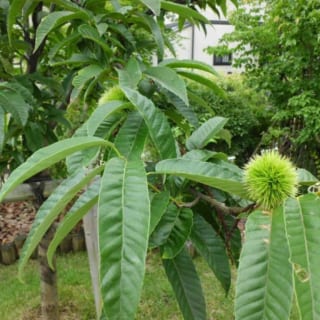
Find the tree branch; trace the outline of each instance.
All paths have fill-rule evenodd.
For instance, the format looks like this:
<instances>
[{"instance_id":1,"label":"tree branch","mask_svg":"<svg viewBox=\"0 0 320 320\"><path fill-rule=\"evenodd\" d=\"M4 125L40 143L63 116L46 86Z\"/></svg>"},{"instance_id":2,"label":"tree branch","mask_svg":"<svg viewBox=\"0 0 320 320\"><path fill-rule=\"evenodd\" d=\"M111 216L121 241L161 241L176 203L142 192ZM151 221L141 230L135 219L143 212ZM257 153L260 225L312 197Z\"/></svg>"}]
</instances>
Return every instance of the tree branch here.
<instances>
[{"instance_id":1,"label":"tree branch","mask_svg":"<svg viewBox=\"0 0 320 320\"><path fill-rule=\"evenodd\" d=\"M220 212L226 215L232 215L236 217L242 213L245 212L250 212L254 208L256 204L255 203L251 204L246 207L229 207L227 206L223 203L218 201L211 196L206 195L198 191L191 189L191 193L195 196L207 202L215 209L219 212Z\"/></svg>"}]
</instances>

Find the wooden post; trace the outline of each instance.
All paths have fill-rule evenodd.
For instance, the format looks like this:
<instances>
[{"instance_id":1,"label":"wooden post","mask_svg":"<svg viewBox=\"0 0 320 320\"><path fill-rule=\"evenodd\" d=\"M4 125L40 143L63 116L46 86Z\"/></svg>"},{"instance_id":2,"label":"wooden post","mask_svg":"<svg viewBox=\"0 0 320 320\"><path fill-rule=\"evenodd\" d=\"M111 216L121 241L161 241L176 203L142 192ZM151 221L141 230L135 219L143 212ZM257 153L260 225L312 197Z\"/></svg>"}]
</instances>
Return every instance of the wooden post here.
<instances>
[{"instance_id":1,"label":"wooden post","mask_svg":"<svg viewBox=\"0 0 320 320\"><path fill-rule=\"evenodd\" d=\"M96 205L92 210L85 215L83 220L85 237L87 251L88 255L90 271L95 303L97 319L99 319L101 312L101 298L99 280L99 267L98 232L97 209Z\"/></svg>"}]
</instances>

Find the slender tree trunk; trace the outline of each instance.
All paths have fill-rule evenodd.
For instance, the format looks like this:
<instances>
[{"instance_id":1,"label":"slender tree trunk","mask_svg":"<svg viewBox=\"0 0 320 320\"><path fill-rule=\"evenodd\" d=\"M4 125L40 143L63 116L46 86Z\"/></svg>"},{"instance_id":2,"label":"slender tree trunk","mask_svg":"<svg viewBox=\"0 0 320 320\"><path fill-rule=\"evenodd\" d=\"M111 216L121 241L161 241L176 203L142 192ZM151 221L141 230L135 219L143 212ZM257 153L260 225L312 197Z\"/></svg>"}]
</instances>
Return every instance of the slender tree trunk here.
<instances>
[{"instance_id":1,"label":"slender tree trunk","mask_svg":"<svg viewBox=\"0 0 320 320\"><path fill-rule=\"evenodd\" d=\"M47 232L41 241L39 246L38 253L38 258L40 270L40 277L41 299L41 314L43 320L59 320L58 300L57 279L55 256L54 258L54 266L55 270L50 269L47 260L47 250L50 243L53 238L56 227L53 224Z\"/></svg>"},{"instance_id":2,"label":"slender tree trunk","mask_svg":"<svg viewBox=\"0 0 320 320\"><path fill-rule=\"evenodd\" d=\"M42 239L39 245L38 252L38 258L40 270L40 277L41 299L41 312L42 320L59 320L58 300L57 279L55 256L53 260L54 266L54 271L49 266L47 260L47 250L50 243L53 238L56 227L54 223L49 229ZM44 186L42 182L32 182L31 185L33 191L35 195L35 205L37 209L41 206L45 199L43 193Z\"/></svg>"}]
</instances>

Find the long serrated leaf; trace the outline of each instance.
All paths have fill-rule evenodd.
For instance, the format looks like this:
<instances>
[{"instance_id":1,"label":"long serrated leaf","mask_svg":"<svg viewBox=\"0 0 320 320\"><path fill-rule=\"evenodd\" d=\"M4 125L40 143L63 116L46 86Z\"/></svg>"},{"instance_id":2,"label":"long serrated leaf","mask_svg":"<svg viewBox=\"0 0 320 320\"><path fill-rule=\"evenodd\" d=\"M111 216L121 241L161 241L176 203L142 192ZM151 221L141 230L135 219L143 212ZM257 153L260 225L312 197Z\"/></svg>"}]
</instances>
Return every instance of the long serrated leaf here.
<instances>
[{"instance_id":1,"label":"long serrated leaf","mask_svg":"<svg viewBox=\"0 0 320 320\"><path fill-rule=\"evenodd\" d=\"M143 117L148 128L149 134L156 148L159 153L161 159L176 158L176 150L175 143L171 129L169 124L163 113L158 109L154 105L152 101L147 98L136 91L126 87L122 87L122 89L129 100L139 112Z\"/></svg>"},{"instance_id":2,"label":"long serrated leaf","mask_svg":"<svg viewBox=\"0 0 320 320\"><path fill-rule=\"evenodd\" d=\"M168 191L163 191L163 192L155 194L151 202L151 213L150 222L149 235L151 235L160 221L163 215L166 211L168 204L169 204L170 194Z\"/></svg>"},{"instance_id":3,"label":"long serrated leaf","mask_svg":"<svg viewBox=\"0 0 320 320\"><path fill-rule=\"evenodd\" d=\"M258 211L251 213L246 224L246 240L241 254L236 289L235 314L237 320L242 320L246 319L255 320L270 320L279 319L284 320L289 319L290 315L293 291L292 278L292 269L289 259L289 250L286 237L284 222L284 211L282 206L273 212L266 212Z\"/></svg>"},{"instance_id":4,"label":"long serrated leaf","mask_svg":"<svg viewBox=\"0 0 320 320\"><path fill-rule=\"evenodd\" d=\"M40 23L37 29L36 34L35 44L34 48L34 52L36 51L44 40L53 29L58 26L73 19L88 19L88 15L83 12L85 11L72 12L74 11L57 11L55 12L49 13Z\"/></svg>"},{"instance_id":5,"label":"long serrated leaf","mask_svg":"<svg viewBox=\"0 0 320 320\"><path fill-rule=\"evenodd\" d=\"M102 298L105 312L109 319L133 319L140 297L145 269L145 262L148 240L150 213L150 207L146 175L143 163L139 161L128 162L118 158L113 158L107 162L101 184L99 199L98 221L99 225L99 244L101 261L100 266L100 278Z\"/></svg>"},{"instance_id":6,"label":"long serrated leaf","mask_svg":"<svg viewBox=\"0 0 320 320\"><path fill-rule=\"evenodd\" d=\"M162 216L150 238L150 247L158 247L164 244L167 240L174 227L175 222L179 214L179 209L172 203L170 203Z\"/></svg>"},{"instance_id":7,"label":"long serrated leaf","mask_svg":"<svg viewBox=\"0 0 320 320\"><path fill-rule=\"evenodd\" d=\"M10 5L9 7L7 19L7 32L9 40L9 44L12 45L12 39L13 27L16 21L17 17L20 17L18 16L22 15L22 9L24 6L26 2L26 0L13 0Z\"/></svg>"},{"instance_id":8,"label":"long serrated leaf","mask_svg":"<svg viewBox=\"0 0 320 320\"><path fill-rule=\"evenodd\" d=\"M122 110L127 107L128 107L128 102L118 101L114 100L116 101L111 101L104 104L98 106L91 115L89 119L88 118L86 126L87 128L87 133L89 136L93 136L103 121L111 115Z\"/></svg>"},{"instance_id":9,"label":"long serrated leaf","mask_svg":"<svg viewBox=\"0 0 320 320\"><path fill-rule=\"evenodd\" d=\"M151 9L154 14L156 15L160 15L160 2L162 1L158 0L139 0L143 3L150 9Z\"/></svg>"},{"instance_id":10,"label":"long serrated leaf","mask_svg":"<svg viewBox=\"0 0 320 320\"><path fill-rule=\"evenodd\" d=\"M301 185L305 185L309 186L314 184L318 182L319 180L313 175L308 171L307 170L302 168L298 168L297 171L298 179L298 183Z\"/></svg>"},{"instance_id":11,"label":"long serrated leaf","mask_svg":"<svg viewBox=\"0 0 320 320\"><path fill-rule=\"evenodd\" d=\"M154 18L148 15L144 15L140 17L145 20L146 26L147 24L149 28L152 33L153 36L157 45L158 60L160 61L163 59L164 53L164 40L163 35L161 31L161 29L159 25L154 19Z\"/></svg>"},{"instance_id":12,"label":"long serrated leaf","mask_svg":"<svg viewBox=\"0 0 320 320\"><path fill-rule=\"evenodd\" d=\"M162 259L173 259L183 248L191 232L192 227L193 223L193 213L191 209L187 208L179 209L178 217L176 219L174 225L168 238L163 246L162 251Z\"/></svg>"},{"instance_id":13,"label":"long serrated leaf","mask_svg":"<svg viewBox=\"0 0 320 320\"><path fill-rule=\"evenodd\" d=\"M119 78L119 82L121 87L127 87L135 90L142 76L141 70L137 60L135 58L131 58L127 64L124 70L118 70Z\"/></svg>"},{"instance_id":14,"label":"long serrated leaf","mask_svg":"<svg viewBox=\"0 0 320 320\"><path fill-rule=\"evenodd\" d=\"M223 117L215 117L210 119L204 123L192 133L192 135L187 139L186 144L186 145L189 150L196 149L202 149L211 139L215 137L224 126L228 120L229 119L227 119Z\"/></svg>"},{"instance_id":15,"label":"long serrated leaf","mask_svg":"<svg viewBox=\"0 0 320 320\"><path fill-rule=\"evenodd\" d=\"M166 66L171 68L194 69L195 69L207 72L212 74L216 76L220 76L219 75L212 66L206 63L200 61L194 60L190 60L186 59L182 60L176 59L167 59L158 64L161 66Z\"/></svg>"},{"instance_id":16,"label":"long serrated leaf","mask_svg":"<svg viewBox=\"0 0 320 320\"><path fill-rule=\"evenodd\" d=\"M0 105L6 112L11 114L14 120L21 126L25 126L28 120L29 114L31 107L23 98L18 92L11 91L7 91L3 90L0 94Z\"/></svg>"},{"instance_id":17,"label":"long serrated leaf","mask_svg":"<svg viewBox=\"0 0 320 320\"><path fill-rule=\"evenodd\" d=\"M104 70L101 66L96 64L92 64L92 65L87 66L79 70L77 74L74 78L72 82L73 85L77 88L82 88L90 79L94 78L98 78L104 71Z\"/></svg>"},{"instance_id":18,"label":"long serrated leaf","mask_svg":"<svg viewBox=\"0 0 320 320\"><path fill-rule=\"evenodd\" d=\"M5 140L6 126L6 116L4 110L3 110L0 105L0 131L2 134L0 136L0 152L1 154L4 144Z\"/></svg>"},{"instance_id":19,"label":"long serrated leaf","mask_svg":"<svg viewBox=\"0 0 320 320\"><path fill-rule=\"evenodd\" d=\"M168 278L172 286L181 311L185 320L206 320L206 309L204 297L202 291L201 284L198 275L191 258L184 248L174 259L164 259L163 264Z\"/></svg>"},{"instance_id":20,"label":"long serrated leaf","mask_svg":"<svg viewBox=\"0 0 320 320\"><path fill-rule=\"evenodd\" d=\"M47 147L45 147L37 151L30 157L20 166L12 172L8 179L2 187L0 194L0 203L4 197L17 186L27 179L49 167L71 154L77 151L88 148L97 146L95 147L111 146L111 143L102 139L95 137L77 137L63 140L55 143Z\"/></svg>"},{"instance_id":21,"label":"long serrated leaf","mask_svg":"<svg viewBox=\"0 0 320 320\"><path fill-rule=\"evenodd\" d=\"M141 159L141 155L144 149L145 142L148 132L147 128L145 124L144 120L138 112L134 111L129 114L126 120L120 129L115 139L114 144L117 149L122 155L128 159L133 160L137 160ZM115 155L114 151L111 149L111 155Z\"/></svg>"},{"instance_id":22,"label":"long serrated leaf","mask_svg":"<svg viewBox=\"0 0 320 320\"><path fill-rule=\"evenodd\" d=\"M174 70L166 67L156 66L158 67L150 67L143 72L154 81L164 88L171 92L177 96L187 105L189 105L186 88L185 82L178 75Z\"/></svg>"},{"instance_id":23,"label":"long serrated leaf","mask_svg":"<svg viewBox=\"0 0 320 320\"><path fill-rule=\"evenodd\" d=\"M308 194L295 199L291 198L286 201L285 206L285 218L287 237L289 245L290 255L290 262L292 263L294 272L295 294L300 317L303 320L320 318L320 298L319 294L320 274L319 266L320 262L319 250L320 246L320 235L319 237L320 221L319 198L316 194Z\"/></svg>"},{"instance_id":24,"label":"long serrated leaf","mask_svg":"<svg viewBox=\"0 0 320 320\"><path fill-rule=\"evenodd\" d=\"M193 160L204 161L204 162L212 158L213 159L215 159L227 161L227 155L224 153L220 152L216 152L208 150L204 150L194 149L190 151L185 153L182 158L187 159Z\"/></svg>"},{"instance_id":25,"label":"long serrated leaf","mask_svg":"<svg viewBox=\"0 0 320 320\"><path fill-rule=\"evenodd\" d=\"M87 24L82 24L84 25L79 26L78 31L82 37L93 41L103 48L103 49L106 53L108 56L112 56L113 52L111 48L107 45L103 38L101 38L97 29L92 26Z\"/></svg>"},{"instance_id":26,"label":"long serrated leaf","mask_svg":"<svg viewBox=\"0 0 320 320\"><path fill-rule=\"evenodd\" d=\"M192 108L184 103L180 98L168 91L163 92L166 96L168 100L177 110L182 116L188 120L190 124L194 126L195 128L199 127L199 121L197 115L192 109Z\"/></svg>"},{"instance_id":27,"label":"long serrated leaf","mask_svg":"<svg viewBox=\"0 0 320 320\"><path fill-rule=\"evenodd\" d=\"M226 94L223 89L218 86L214 81L207 77L203 75L191 72L183 71L177 71L179 75L180 75L194 81L207 87L213 91L217 96L224 98L226 97Z\"/></svg>"},{"instance_id":28,"label":"long serrated leaf","mask_svg":"<svg viewBox=\"0 0 320 320\"><path fill-rule=\"evenodd\" d=\"M205 221L201 216L197 214L194 218L192 231L190 236L191 240L197 251L205 259L226 292L226 294L229 290L231 282L231 273L229 264L229 260L226 252L226 248L225 244L221 238L208 222Z\"/></svg>"},{"instance_id":29,"label":"long serrated leaf","mask_svg":"<svg viewBox=\"0 0 320 320\"><path fill-rule=\"evenodd\" d=\"M205 184L213 187L239 196L247 199L247 194L243 184L241 170L236 167L235 168L220 164L209 163L200 161L183 159L171 159L160 161L156 166L156 173L169 174L184 177L191 180Z\"/></svg>"},{"instance_id":30,"label":"long serrated leaf","mask_svg":"<svg viewBox=\"0 0 320 320\"><path fill-rule=\"evenodd\" d=\"M173 2L161 0L161 8L170 12L173 12L186 19L196 22L202 22L208 24L210 23L208 19L203 15L197 11L188 7L185 5L178 4Z\"/></svg>"},{"instance_id":31,"label":"long serrated leaf","mask_svg":"<svg viewBox=\"0 0 320 320\"><path fill-rule=\"evenodd\" d=\"M48 248L47 254L48 262L49 266L54 270L53 261L54 254L58 246L61 242L72 230L88 211L97 203L100 186L100 179L96 179L87 189L76 201L60 223Z\"/></svg>"},{"instance_id":32,"label":"long serrated leaf","mask_svg":"<svg viewBox=\"0 0 320 320\"><path fill-rule=\"evenodd\" d=\"M99 167L86 174L81 172L65 180L59 185L42 205L39 209L25 243L22 249L19 261L19 277L21 278L23 269L32 254L46 232L63 209L83 187L89 183L93 178L103 170L103 167Z\"/></svg>"}]
</instances>

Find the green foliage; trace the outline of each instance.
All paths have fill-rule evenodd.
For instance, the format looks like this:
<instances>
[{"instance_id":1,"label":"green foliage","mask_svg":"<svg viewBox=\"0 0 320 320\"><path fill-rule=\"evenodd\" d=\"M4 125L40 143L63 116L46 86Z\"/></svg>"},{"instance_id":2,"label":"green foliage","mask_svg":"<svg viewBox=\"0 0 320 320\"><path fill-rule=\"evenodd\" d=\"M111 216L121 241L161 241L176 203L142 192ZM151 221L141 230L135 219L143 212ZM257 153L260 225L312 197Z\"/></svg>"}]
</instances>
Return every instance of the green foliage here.
<instances>
[{"instance_id":1,"label":"green foliage","mask_svg":"<svg viewBox=\"0 0 320 320\"><path fill-rule=\"evenodd\" d=\"M196 115L191 108L185 78L197 81L223 95L224 93L208 75L216 75L211 67L196 61L163 60L164 44L169 44L164 21L167 9L176 14L182 23L188 20L200 26L207 19L192 6L201 3L193 0L187 4L164 1L113 2L105 7L94 6L92 0L79 3L57 0L52 5L42 1L30 6L28 1L14 2L8 8L10 14L7 22L8 40L13 44L15 40L31 37L27 54L32 62L20 57L22 71L31 87L44 78L48 87L56 89L49 98L56 103L51 107L67 111L69 119L74 120L73 136L69 139L67 130L60 132L66 138L37 150L21 165L12 172L0 192L1 200L19 184L25 180L65 159L68 176L40 208L22 252L19 271L20 275L25 264L45 233L62 210L84 189L57 230L47 254L51 266L54 252L65 235L94 204L98 202L98 221L101 301L103 305L102 314L111 319L134 319L139 301L145 272L145 262L148 246L160 249L166 272L173 287L184 318L189 319L206 319L205 301L196 270L185 246L193 236L211 268L216 273L224 288L228 292L231 274L220 269L228 268L226 234L220 233L206 243L194 223L195 216L202 215L192 203L193 192L204 191L201 183L243 196L241 170L225 161L227 156L199 150L222 134L226 119L217 117L209 119L200 126ZM44 106L44 99L34 99L34 92L20 87L17 68L3 84L1 109L3 116L1 126L8 125L3 119L15 121L22 130L15 139L23 139L28 125L35 126L30 117L33 106ZM172 119L176 116L182 122L189 121L187 147L193 151L188 154L193 160L181 159L179 150L186 150L186 145L176 140L173 133ZM154 150L155 163L146 165L142 160L150 150ZM223 1L206 1L211 8L225 10ZM158 102L166 98L174 106L172 114ZM207 233L214 232L215 224L202 222ZM152 54L157 54L159 64L151 63ZM13 101L9 116L6 101ZM224 257L223 263L214 262L215 257ZM86 108L89 116L79 111L81 107ZM202 70L206 75L197 74L194 70ZM190 165L200 166L195 172ZM171 161L176 164L170 172ZM8 143L6 137L0 144ZM56 99L58 91L62 99ZM234 231L230 227L230 237ZM38 91L43 93L39 84Z\"/></svg>"},{"instance_id":2,"label":"green foliage","mask_svg":"<svg viewBox=\"0 0 320 320\"><path fill-rule=\"evenodd\" d=\"M268 133L264 138L264 144L277 145L281 153L291 157L298 166L305 167L317 174L317 160L320 125L318 114L319 110L319 92L318 88L320 64L317 58L320 47L316 30L319 28L319 4L318 0L294 1L287 0L265 1L250 1L250 9L242 8L230 19L236 30L230 34L226 35L221 47L215 51L225 48L231 43L233 48L227 50L234 52L234 65L243 67L250 84L254 88L267 92L273 111L272 125Z\"/></svg>"},{"instance_id":3,"label":"green foliage","mask_svg":"<svg viewBox=\"0 0 320 320\"><path fill-rule=\"evenodd\" d=\"M188 85L193 94L189 96L195 111L199 116L201 123L215 115L219 115L228 119L228 121L224 127L231 133L231 146L225 139L219 139L212 147L216 151L220 151L236 156L235 162L240 166L244 165L255 151L270 123L272 115L268 107L265 95L262 93L257 93L247 85L244 77L236 75L229 75L226 77L220 77L216 79L220 87L224 89L224 96L217 95L215 92L202 86L192 83Z\"/></svg>"},{"instance_id":4,"label":"green foliage","mask_svg":"<svg viewBox=\"0 0 320 320\"><path fill-rule=\"evenodd\" d=\"M158 60L162 59L161 37L166 38L164 23L165 11L170 9L179 16L181 24L187 19L199 25L206 20L193 6L197 5L225 9L225 1L187 1L188 4L165 1L138 1L133 3L114 1L104 8L94 5L92 1L83 1L82 6L72 2L59 0L49 8L42 4L38 8L45 16L33 31L38 47L28 52L32 54L41 49L43 54L63 40L49 55L40 56L60 75L59 82L68 82L70 101L86 101L94 110L85 122L78 127L73 136L38 150L10 175L0 192L0 200L24 180L66 158L69 175L40 208L21 254L20 272L43 235L60 212L82 189L87 189L75 203L58 230L48 252L49 261L62 237L97 201L98 205L98 220L102 314L110 319L134 319L139 302L146 266L147 248L157 248L163 261L164 268L185 319L207 319L206 304L198 274L185 245L191 241L205 259L227 293L230 286L230 262L238 263L241 239L237 226L240 219L249 215L246 246L241 255L235 316L239 319L270 319L279 313L284 320L289 316L293 289L297 298L301 319L317 319L319 315L317 288L319 258L316 250L319 246L318 195L310 195L288 200L285 205L266 212L250 212L256 208L256 203L249 203L242 170L228 161L226 154L210 150L211 144L219 138L230 139L225 131L227 117L208 117L199 122L190 105L197 99L183 79L195 80L208 88L217 88L213 70L198 62L164 60L158 64L151 64L150 53L158 53ZM14 24L22 8L26 19L35 8L14 1L10 11L9 28L11 42L22 29L20 23ZM300 178L306 186L313 182L314 176L300 170ZM184 139L175 139L174 124L178 123ZM99 94L116 86L96 105ZM228 97L220 87L218 97L224 101ZM152 163L142 162L153 151ZM25 112L18 120L27 124ZM69 14L78 18L64 22ZM196 73L191 69L202 70L205 74ZM23 99L27 92L18 90ZM170 105L162 105L161 101L170 101ZM276 290L278 284L284 284L281 290ZM151 88L144 88L146 79ZM255 302L260 305L256 313ZM67 74L68 81L61 75ZM294 286L291 269L294 273Z\"/></svg>"}]
</instances>

